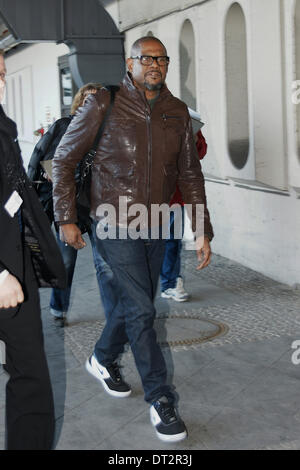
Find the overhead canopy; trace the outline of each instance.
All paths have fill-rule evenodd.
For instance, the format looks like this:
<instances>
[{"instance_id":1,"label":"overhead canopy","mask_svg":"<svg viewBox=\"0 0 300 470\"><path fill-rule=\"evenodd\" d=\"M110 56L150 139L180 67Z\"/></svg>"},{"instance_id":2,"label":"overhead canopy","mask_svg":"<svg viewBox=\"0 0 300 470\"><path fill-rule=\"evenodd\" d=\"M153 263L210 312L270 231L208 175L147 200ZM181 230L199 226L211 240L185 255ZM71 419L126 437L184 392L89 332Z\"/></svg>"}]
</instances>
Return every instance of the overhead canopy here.
<instances>
[{"instance_id":1,"label":"overhead canopy","mask_svg":"<svg viewBox=\"0 0 300 470\"><path fill-rule=\"evenodd\" d=\"M75 82L78 87L90 81L106 84L118 84L125 71L124 53L123 44L124 39L110 16L103 7L99 0L50 0L0 0L0 14L10 33L4 38L3 45L16 43L32 43L46 41L67 44L70 49L69 61L72 75Z\"/></svg>"}]
</instances>

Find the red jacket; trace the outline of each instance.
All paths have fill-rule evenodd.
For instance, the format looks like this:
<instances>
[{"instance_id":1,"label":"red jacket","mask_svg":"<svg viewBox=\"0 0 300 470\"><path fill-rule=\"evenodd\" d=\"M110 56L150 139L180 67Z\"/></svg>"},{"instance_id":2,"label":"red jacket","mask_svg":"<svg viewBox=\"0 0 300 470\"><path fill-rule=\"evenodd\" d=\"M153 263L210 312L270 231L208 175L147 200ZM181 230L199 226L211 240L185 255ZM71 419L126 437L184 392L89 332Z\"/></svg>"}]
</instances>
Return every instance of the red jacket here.
<instances>
[{"instance_id":1,"label":"red jacket","mask_svg":"<svg viewBox=\"0 0 300 470\"><path fill-rule=\"evenodd\" d=\"M197 135L196 147L198 152L199 159L202 160L206 154L207 152L207 144L205 139L201 131L202 130L199 130L196 135ZM183 201L181 193L178 187L179 186L176 186L176 190L171 200L170 205L176 204L180 204L182 206L184 205L184 201Z\"/></svg>"}]
</instances>

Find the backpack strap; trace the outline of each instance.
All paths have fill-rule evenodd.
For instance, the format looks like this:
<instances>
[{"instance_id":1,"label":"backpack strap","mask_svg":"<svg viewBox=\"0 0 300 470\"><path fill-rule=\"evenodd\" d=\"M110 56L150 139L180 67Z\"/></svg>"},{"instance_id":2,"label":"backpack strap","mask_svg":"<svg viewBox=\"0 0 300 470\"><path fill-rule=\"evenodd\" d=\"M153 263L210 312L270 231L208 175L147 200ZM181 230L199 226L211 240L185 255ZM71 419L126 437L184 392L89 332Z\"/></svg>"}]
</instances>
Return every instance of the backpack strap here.
<instances>
[{"instance_id":1,"label":"backpack strap","mask_svg":"<svg viewBox=\"0 0 300 470\"><path fill-rule=\"evenodd\" d=\"M96 153L99 143L103 133L105 127L112 110L114 104L115 98L115 93L120 89L118 88L120 87L111 85L104 88L107 88L110 92L110 102L105 114L104 118L100 126L97 134L92 147L89 152L89 156L90 155L94 157Z\"/></svg>"},{"instance_id":2,"label":"backpack strap","mask_svg":"<svg viewBox=\"0 0 300 470\"><path fill-rule=\"evenodd\" d=\"M115 98L115 92L120 88L117 86L106 86L107 89L110 90L110 102L105 114L103 121L102 121L94 141L93 145L87 154L83 158L79 164L79 172L77 180L83 182L89 173L91 169L95 155L96 155L97 149L105 127L112 110L114 104Z\"/></svg>"}]
</instances>

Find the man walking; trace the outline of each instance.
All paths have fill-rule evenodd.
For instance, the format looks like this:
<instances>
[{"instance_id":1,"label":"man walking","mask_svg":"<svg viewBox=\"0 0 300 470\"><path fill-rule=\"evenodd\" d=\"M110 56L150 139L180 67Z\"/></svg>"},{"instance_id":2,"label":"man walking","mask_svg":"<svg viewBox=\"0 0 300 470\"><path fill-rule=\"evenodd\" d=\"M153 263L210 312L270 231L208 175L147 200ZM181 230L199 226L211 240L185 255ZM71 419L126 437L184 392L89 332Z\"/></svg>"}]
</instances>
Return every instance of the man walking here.
<instances>
[{"instance_id":1,"label":"man walking","mask_svg":"<svg viewBox=\"0 0 300 470\"><path fill-rule=\"evenodd\" d=\"M136 41L132 46L131 57L127 59L128 72L115 96L115 103L94 159L91 194L91 215L97 225L97 208L103 204L112 204L119 214L119 196L124 196L129 207L136 203L142 204L150 211L154 204L169 203L177 183L187 204L204 204L204 242L198 251L199 269L209 265L211 253L209 241L214 237L206 204L204 181L195 147L190 119L186 105L171 94L165 84L169 61L165 47L158 38L145 37ZM120 397L128 396L131 392L130 386L122 379L117 361L118 356L123 352L124 344L129 341L142 382L146 400L150 405L150 416L159 438L165 441L174 442L185 438L187 434L185 426L174 406L174 394L167 382L166 364L153 327L155 315L154 299L164 252L164 240L152 238L145 239L120 236L116 239L98 239L97 244L99 251L112 270L114 287L119 299L108 317L105 327L92 355L86 363L87 370L99 380L110 395ZM109 92L105 89L88 98L85 106L78 111L56 152L53 165L55 218L59 222L63 241L79 249L85 245L76 224L74 169L77 163L90 148L110 102ZM192 225L195 231L195 217Z\"/></svg>"},{"instance_id":2,"label":"man walking","mask_svg":"<svg viewBox=\"0 0 300 470\"><path fill-rule=\"evenodd\" d=\"M22 164L15 123L6 116L0 104L0 335L1 345L5 344L5 361L4 368L10 376L6 390L6 406L7 450L51 450L54 434L54 412L52 392L44 349L38 287L65 287L66 280L64 266L47 218L33 188L31 187ZM0 102L2 102L4 92L6 71L3 52L0 52Z\"/></svg>"}]
</instances>

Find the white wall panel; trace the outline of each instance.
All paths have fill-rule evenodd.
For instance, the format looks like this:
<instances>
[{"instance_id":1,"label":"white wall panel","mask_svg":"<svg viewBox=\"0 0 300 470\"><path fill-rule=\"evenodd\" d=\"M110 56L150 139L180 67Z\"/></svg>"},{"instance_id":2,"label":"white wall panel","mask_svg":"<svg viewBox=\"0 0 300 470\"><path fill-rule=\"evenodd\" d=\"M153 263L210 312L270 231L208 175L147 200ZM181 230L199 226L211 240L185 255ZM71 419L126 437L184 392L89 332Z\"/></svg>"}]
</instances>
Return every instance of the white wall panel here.
<instances>
[{"instance_id":1,"label":"white wall panel","mask_svg":"<svg viewBox=\"0 0 300 470\"><path fill-rule=\"evenodd\" d=\"M34 131L42 125L46 128L55 120L61 117L60 102L59 75L57 63L57 58L62 55L66 54L70 51L66 45L58 45L51 43L39 43L15 53L15 54L6 58L6 65L8 73L7 80L7 109L8 115L17 122L19 135L19 140L23 156L25 167L27 166L35 144L39 140L34 135Z\"/></svg>"}]
</instances>

